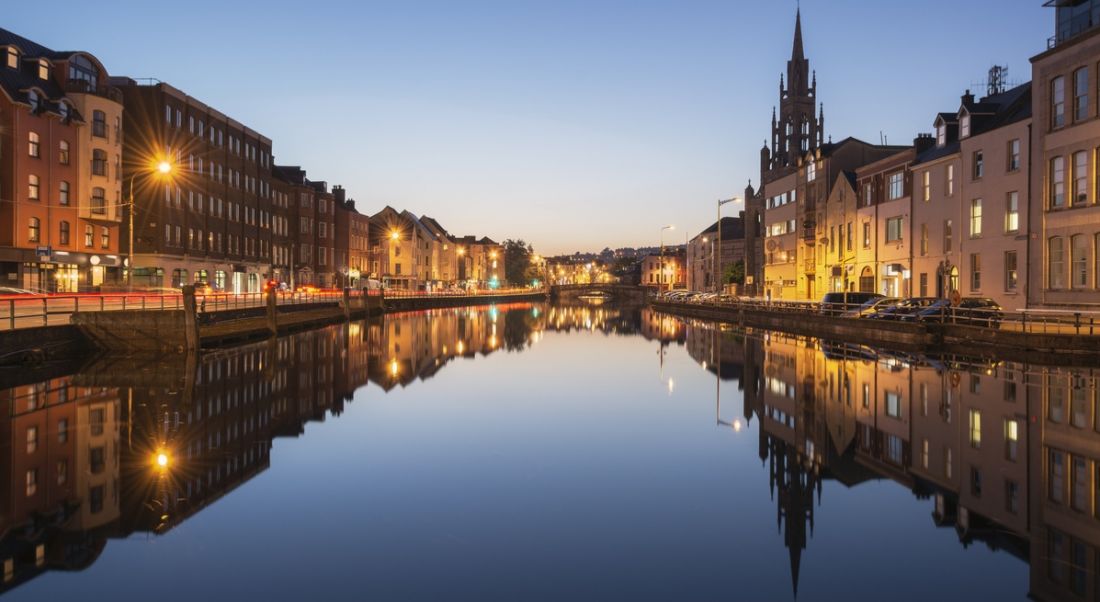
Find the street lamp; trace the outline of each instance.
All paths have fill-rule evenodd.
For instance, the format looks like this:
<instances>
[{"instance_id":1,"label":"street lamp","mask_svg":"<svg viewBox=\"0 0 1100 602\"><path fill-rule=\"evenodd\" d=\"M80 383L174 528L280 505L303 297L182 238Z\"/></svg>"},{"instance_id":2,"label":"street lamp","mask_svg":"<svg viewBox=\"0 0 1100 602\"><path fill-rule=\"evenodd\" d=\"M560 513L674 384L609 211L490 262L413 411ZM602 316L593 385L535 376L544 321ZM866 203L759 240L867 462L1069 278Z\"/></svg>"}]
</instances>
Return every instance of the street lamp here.
<instances>
[{"instance_id":1,"label":"street lamp","mask_svg":"<svg viewBox=\"0 0 1100 602\"><path fill-rule=\"evenodd\" d=\"M723 205L740 200L739 196L733 198L717 201L717 239L714 262L715 266L715 292L721 292L721 287L719 279L723 278L720 259L721 251L721 209Z\"/></svg>"},{"instance_id":2,"label":"street lamp","mask_svg":"<svg viewBox=\"0 0 1100 602\"><path fill-rule=\"evenodd\" d=\"M660 228L659 236L660 238L660 265L658 273L658 291L663 287L665 265L664 256L663 233L666 230L674 230L675 226L671 224Z\"/></svg>"},{"instance_id":3,"label":"street lamp","mask_svg":"<svg viewBox=\"0 0 1100 602\"><path fill-rule=\"evenodd\" d=\"M128 223L129 227L128 238L128 249L126 261L126 277L128 292L132 292L133 286L133 273L135 268L134 233L134 217L135 211L134 180L140 171L135 171L131 176L129 183L128 207L129 213ZM148 170L165 177L169 176L173 169L172 164L165 159L156 164L154 168Z\"/></svg>"}]
</instances>

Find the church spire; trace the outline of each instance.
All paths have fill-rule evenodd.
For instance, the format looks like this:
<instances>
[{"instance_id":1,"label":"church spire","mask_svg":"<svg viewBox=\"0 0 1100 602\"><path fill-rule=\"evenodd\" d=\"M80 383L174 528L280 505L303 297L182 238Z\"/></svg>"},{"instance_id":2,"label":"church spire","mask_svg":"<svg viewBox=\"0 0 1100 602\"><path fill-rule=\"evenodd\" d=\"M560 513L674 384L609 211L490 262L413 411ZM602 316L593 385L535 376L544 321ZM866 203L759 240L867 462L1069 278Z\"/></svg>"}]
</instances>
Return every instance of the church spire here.
<instances>
[{"instance_id":1,"label":"church spire","mask_svg":"<svg viewBox=\"0 0 1100 602\"><path fill-rule=\"evenodd\" d=\"M792 61L797 61L805 58L804 54L802 33L800 13L800 7L796 12L796 23L792 54Z\"/></svg>"}]
</instances>

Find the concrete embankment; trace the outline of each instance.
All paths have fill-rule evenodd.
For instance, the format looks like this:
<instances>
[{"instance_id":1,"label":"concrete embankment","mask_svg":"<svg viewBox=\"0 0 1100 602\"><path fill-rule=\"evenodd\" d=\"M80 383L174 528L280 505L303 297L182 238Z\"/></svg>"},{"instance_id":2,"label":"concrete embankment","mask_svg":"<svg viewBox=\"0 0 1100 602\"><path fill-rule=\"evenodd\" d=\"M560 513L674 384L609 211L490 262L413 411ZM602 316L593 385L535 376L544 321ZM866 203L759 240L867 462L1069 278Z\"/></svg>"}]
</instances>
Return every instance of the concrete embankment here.
<instances>
[{"instance_id":1,"label":"concrete embankment","mask_svg":"<svg viewBox=\"0 0 1100 602\"><path fill-rule=\"evenodd\" d=\"M655 302L653 308L666 313L831 340L904 350L987 355L1009 360L1036 361L1056 356L1070 363L1091 363L1100 358L1100 337L1065 333L1034 333L956 324L918 324L846 318L785 309L766 309Z\"/></svg>"},{"instance_id":2,"label":"concrete embankment","mask_svg":"<svg viewBox=\"0 0 1100 602\"><path fill-rule=\"evenodd\" d=\"M183 310L81 312L73 315L71 325L55 326L0 332L0 366L53 358L59 346L85 354L96 349L129 353L171 353L205 347L211 347L385 313L523 301L541 301L547 299L544 292L514 294L454 296L416 296L385 298L378 296L349 296L329 302L294 305L276 305L272 297L267 306L208 312L199 311L193 296L185 294Z\"/></svg>"}]
</instances>

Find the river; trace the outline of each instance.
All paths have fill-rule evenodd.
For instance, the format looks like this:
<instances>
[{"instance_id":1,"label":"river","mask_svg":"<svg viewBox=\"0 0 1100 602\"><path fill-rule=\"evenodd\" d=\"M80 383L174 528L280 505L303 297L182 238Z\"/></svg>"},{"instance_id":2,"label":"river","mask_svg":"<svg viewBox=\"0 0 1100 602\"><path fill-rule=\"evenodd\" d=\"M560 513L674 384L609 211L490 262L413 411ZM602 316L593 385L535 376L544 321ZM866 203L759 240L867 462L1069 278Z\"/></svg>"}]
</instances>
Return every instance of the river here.
<instances>
[{"instance_id":1,"label":"river","mask_svg":"<svg viewBox=\"0 0 1100 602\"><path fill-rule=\"evenodd\" d=\"M1096 599L1100 536L1100 418L1097 412L1097 370L897 353L670 317L640 307L518 305L422 311L324 328L182 360L100 357L80 366L56 365L4 375L0 525L3 601L83 598L121 600L439 600L815 600Z\"/></svg>"}]
</instances>

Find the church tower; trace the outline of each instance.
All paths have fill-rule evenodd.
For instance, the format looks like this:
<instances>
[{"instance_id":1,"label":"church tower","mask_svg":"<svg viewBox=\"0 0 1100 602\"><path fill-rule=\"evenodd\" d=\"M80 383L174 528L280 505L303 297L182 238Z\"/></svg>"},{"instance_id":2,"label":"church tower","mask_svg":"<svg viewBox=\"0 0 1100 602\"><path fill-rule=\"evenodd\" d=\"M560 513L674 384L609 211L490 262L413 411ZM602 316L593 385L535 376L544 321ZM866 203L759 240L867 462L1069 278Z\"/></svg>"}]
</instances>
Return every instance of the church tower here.
<instances>
[{"instance_id":1,"label":"church tower","mask_svg":"<svg viewBox=\"0 0 1100 602\"><path fill-rule=\"evenodd\" d=\"M816 73L810 71L809 61L805 56L803 43L800 10L798 10L791 58L788 62L786 76L781 76L779 88L780 98L778 115L773 108L770 150L762 149L762 158L767 157L767 172L763 174L765 182L781 177L797 166L798 158L805 153L816 150L824 143L824 120L823 107L817 107L817 92Z\"/></svg>"}]
</instances>

